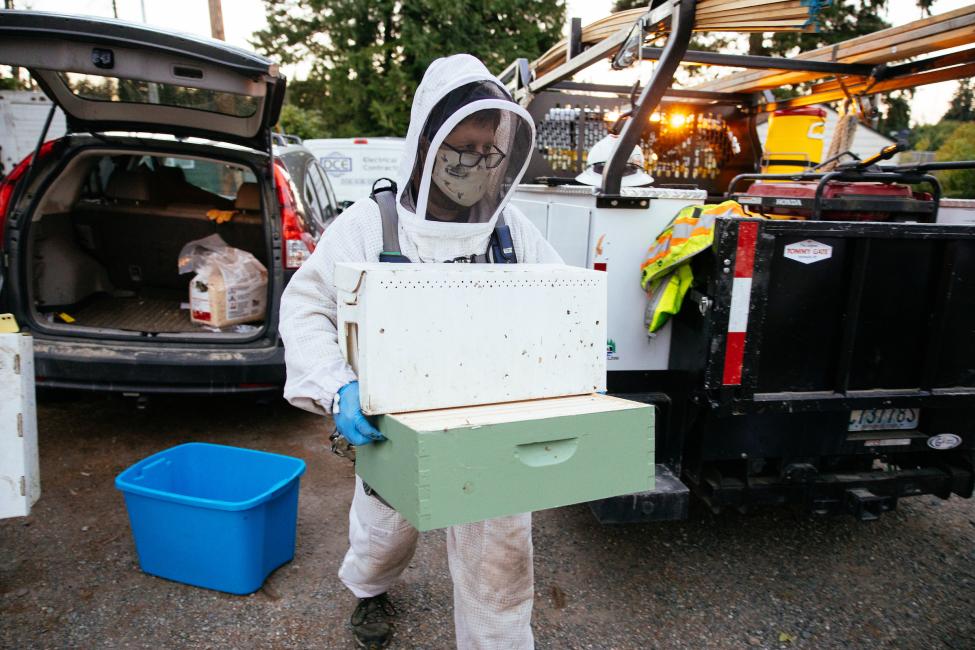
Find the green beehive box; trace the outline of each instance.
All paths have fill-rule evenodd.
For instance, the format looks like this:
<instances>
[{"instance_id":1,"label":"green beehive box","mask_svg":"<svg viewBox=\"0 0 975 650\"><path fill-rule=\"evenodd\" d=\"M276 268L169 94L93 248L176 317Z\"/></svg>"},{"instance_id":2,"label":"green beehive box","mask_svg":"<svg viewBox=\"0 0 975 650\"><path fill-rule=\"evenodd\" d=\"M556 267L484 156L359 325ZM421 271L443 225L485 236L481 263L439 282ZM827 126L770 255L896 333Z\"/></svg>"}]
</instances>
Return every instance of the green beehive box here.
<instances>
[{"instance_id":1,"label":"green beehive box","mask_svg":"<svg viewBox=\"0 0 975 650\"><path fill-rule=\"evenodd\" d=\"M603 395L595 394L500 404L385 415L379 417L377 426L388 440L357 448L356 470L360 477L416 528L422 531L649 490L654 486L653 406Z\"/></svg>"}]
</instances>

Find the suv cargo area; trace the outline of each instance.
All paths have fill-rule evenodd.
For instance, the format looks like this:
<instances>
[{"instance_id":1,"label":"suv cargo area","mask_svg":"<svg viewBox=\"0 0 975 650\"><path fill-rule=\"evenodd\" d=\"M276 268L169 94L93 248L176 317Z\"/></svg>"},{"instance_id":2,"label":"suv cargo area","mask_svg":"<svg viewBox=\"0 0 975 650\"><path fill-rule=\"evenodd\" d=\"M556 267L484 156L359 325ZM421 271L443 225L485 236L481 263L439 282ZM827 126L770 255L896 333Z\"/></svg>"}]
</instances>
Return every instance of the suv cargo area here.
<instances>
[{"instance_id":1,"label":"suv cargo area","mask_svg":"<svg viewBox=\"0 0 975 650\"><path fill-rule=\"evenodd\" d=\"M33 212L25 256L32 314L38 324L62 334L87 335L148 336L171 339L250 339L265 331L264 319L218 328L192 322L188 289L194 272L179 274L178 259L184 244L217 234L230 246L249 252L267 269L269 251L261 192L254 170L240 164L205 158L116 150L87 150L73 157L50 185Z\"/></svg>"}]
</instances>

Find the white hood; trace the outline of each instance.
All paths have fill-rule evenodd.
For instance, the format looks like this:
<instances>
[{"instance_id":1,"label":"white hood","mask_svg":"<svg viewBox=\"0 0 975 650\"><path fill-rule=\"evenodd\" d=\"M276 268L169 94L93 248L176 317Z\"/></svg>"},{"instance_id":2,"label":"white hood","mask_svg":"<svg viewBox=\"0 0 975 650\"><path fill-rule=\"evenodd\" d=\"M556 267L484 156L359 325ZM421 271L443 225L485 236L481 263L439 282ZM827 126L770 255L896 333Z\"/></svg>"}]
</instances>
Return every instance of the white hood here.
<instances>
[{"instance_id":1,"label":"white hood","mask_svg":"<svg viewBox=\"0 0 975 650\"><path fill-rule=\"evenodd\" d=\"M427 69L414 97L410 122L399 170L397 201L402 229L416 245L424 261L443 252L447 240L456 239L459 246L485 246L498 218L527 167L534 144L534 125L527 111L511 100L500 81L478 60L470 55L459 54L435 60ZM435 156L425 155L423 162L417 196L413 196L410 183L418 163L421 137L425 130L430 141L429 150L436 152L456 125L474 113L488 109L499 109L502 118L496 133L498 146L507 156L499 168L491 170L492 178L489 190L484 199L471 208L467 222L445 222L426 219L426 213ZM467 92L470 84L479 84L477 98L470 101L455 98ZM485 252L481 250L463 250L456 255ZM444 113L445 107L460 104L452 112ZM444 107L437 107L443 101Z\"/></svg>"}]
</instances>

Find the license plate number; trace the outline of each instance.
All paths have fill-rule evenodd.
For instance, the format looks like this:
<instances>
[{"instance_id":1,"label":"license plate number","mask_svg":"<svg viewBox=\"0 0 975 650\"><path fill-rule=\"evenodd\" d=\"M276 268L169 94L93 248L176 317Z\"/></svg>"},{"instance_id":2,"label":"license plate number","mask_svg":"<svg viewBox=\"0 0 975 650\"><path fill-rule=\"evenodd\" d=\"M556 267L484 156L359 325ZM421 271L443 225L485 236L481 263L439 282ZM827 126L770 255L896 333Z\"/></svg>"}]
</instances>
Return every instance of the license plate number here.
<instances>
[{"instance_id":1,"label":"license plate number","mask_svg":"<svg viewBox=\"0 0 975 650\"><path fill-rule=\"evenodd\" d=\"M888 408L886 409L864 409L851 411L848 431L895 430L908 430L917 428L919 417L919 408Z\"/></svg>"}]
</instances>

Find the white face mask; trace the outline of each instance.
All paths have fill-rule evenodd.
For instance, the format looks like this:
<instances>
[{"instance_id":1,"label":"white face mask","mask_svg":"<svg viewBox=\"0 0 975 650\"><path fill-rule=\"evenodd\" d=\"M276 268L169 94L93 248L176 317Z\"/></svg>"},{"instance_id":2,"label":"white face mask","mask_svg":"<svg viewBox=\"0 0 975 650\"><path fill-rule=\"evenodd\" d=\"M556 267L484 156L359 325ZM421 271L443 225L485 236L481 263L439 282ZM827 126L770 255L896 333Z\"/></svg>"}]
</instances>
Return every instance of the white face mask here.
<instances>
[{"instance_id":1,"label":"white face mask","mask_svg":"<svg viewBox=\"0 0 975 650\"><path fill-rule=\"evenodd\" d=\"M432 180L441 191L454 202L464 207L470 207L479 202L486 192L490 173L483 161L475 167L461 166L459 160L460 154L446 147L441 147L437 154L432 173Z\"/></svg>"}]
</instances>

